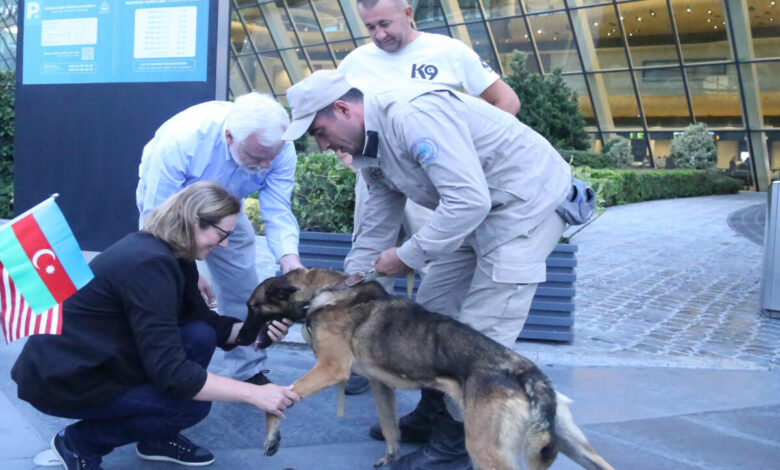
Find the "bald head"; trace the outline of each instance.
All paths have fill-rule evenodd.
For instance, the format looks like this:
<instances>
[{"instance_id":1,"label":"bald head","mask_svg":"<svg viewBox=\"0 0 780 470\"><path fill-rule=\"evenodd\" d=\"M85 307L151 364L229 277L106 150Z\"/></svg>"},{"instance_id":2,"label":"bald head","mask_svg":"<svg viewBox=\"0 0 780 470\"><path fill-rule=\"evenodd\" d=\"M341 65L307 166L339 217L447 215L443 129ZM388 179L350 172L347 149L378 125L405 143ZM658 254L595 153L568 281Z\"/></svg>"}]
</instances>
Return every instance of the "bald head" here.
<instances>
[{"instance_id":1,"label":"bald head","mask_svg":"<svg viewBox=\"0 0 780 470\"><path fill-rule=\"evenodd\" d=\"M412 26L413 16L412 8L408 5L407 0L357 0L357 10L375 45L386 52L391 53L399 52L420 35Z\"/></svg>"}]
</instances>

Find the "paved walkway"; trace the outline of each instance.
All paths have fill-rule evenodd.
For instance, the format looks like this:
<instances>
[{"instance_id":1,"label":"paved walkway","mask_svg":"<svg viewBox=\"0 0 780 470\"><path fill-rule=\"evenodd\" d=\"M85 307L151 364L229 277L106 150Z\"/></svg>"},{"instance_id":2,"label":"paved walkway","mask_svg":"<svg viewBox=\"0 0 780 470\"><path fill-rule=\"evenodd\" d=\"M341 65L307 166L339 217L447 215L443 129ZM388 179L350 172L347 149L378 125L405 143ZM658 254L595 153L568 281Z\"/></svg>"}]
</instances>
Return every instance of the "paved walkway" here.
<instances>
[{"instance_id":1,"label":"paved walkway","mask_svg":"<svg viewBox=\"0 0 780 470\"><path fill-rule=\"evenodd\" d=\"M780 369L780 321L762 317L758 305L763 248L731 227L730 216L752 207L754 214L765 200L764 193L742 193L737 195L656 201L611 208L572 238L579 245L575 335L573 343L518 342L515 349L537 361L561 391L575 399L574 417L599 452L618 469L775 469L780 458ZM283 427L282 447L276 457L263 457L260 449L264 431L261 413L244 405L217 403L208 418L185 434L216 453L215 469L239 468L317 470L370 469L385 447L367 437L367 428L376 418L370 395L348 397L345 418L335 417L336 395L331 388L300 403L288 412ZM31 457L47 446L52 435L70 421L44 416L17 399L8 372L23 344L22 340L0 348L0 439L0 468L14 470L36 469ZM269 349L270 376L279 383L290 383L314 364L311 352L292 334L289 342ZM172 464L140 462L129 445L113 452L104 461L105 469L173 469ZM398 392L398 407L401 414L413 408L418 392ZM579 468L563 456L551 468L561 470ZM275 268L261 255L258 267L270 273ZM218 353L211 370L219 373L224 365Z\"/></svg>"}]
</instances>

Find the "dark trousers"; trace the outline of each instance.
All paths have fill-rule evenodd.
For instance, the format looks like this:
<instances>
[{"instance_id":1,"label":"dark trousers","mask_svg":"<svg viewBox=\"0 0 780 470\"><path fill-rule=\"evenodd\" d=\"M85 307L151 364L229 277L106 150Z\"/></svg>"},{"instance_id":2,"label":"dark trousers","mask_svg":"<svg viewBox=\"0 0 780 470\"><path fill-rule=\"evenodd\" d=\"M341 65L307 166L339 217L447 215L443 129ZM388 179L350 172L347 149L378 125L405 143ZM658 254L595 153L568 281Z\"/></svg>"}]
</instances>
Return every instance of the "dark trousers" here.
<instances>
[{"instance_id":1,"label":"dark trousers","mask_svg":"<svg viewBox=\"0 0 780 470\"><path fill-rule=\"evenodd\" d=\"M107 454L117 447L140 441L162 441L176 437L181 430L195 425L207 416L211 407L211 402L191 400L177 400L164 395L157 387L150 383L129 389L121 395L106 403L90 409L70 412L58 410L40 410L52 415L80 420L66 428L66 437L75 450L88 457L99 457ZM181 325L181 337L188 358L207 368L216 347L216 331L205 322L195 321Z\"/></svg>"}]
</instances>

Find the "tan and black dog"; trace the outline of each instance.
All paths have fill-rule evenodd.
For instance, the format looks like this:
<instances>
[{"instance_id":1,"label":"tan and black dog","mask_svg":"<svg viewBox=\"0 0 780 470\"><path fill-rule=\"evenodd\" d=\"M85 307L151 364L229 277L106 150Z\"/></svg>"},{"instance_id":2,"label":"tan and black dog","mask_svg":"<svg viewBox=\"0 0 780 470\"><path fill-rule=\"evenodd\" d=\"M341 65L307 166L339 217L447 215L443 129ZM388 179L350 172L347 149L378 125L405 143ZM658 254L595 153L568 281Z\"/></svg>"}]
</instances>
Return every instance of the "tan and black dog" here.
<instances>
[{"instance_id":1,"label":"tan and black dog","mask_svg":"<svg viewBox=\"0 0 780 470\"><path fill-rule=\"evenodd\" d=\"M303 398L347 379L354 362L356 370L369 379L376 403L381 428L387 442L387 453L374 466L382 466L400 457L394 388L431 388L446 392L463 410L467 450L476 469L512 470L520 468L518 458L522 454L529 470L548 469L560 451L587 469L613 469L593 448L573 420L568 406L570 400L554 390L550 381L531 361L474 330L448 317L427 311L413 301L390 297L376 281L345 288L346 274L318 269L300 269L265 281L256 288L248 302L249 314L238 340L252 341L267 322L285 317L305 324L311 331L313 349L317 360L315 366L294 384L294 390ZM266 455L273 455L279 448L279 418L267 414Z\"/></svg>"}]
</instances>

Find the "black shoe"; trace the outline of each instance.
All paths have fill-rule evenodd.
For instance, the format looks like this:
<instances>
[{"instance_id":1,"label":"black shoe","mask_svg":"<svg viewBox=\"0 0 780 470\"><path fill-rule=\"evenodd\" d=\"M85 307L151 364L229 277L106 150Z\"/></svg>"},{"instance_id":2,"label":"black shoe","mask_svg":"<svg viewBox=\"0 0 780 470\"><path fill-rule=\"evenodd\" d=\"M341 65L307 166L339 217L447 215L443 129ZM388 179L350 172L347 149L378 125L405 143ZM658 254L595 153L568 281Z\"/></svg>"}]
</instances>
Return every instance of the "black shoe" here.
<instances>
[{"instance_id":1,"label":"black shoe","mask_svg":"<svg viewBox=\"0 0 780 470\"><path fill-rule=\"evenodd\" d=\"M400 418L399 423L400 437L399 442L421 443L425 443L430 440L432 428L436 415L445 409L443 397L443 393L435 390L423 389L421 393L421 398L415 409L410 413ZM383 441L385 440L378 422L370 427L369 434L373 439Z\"/></svg>"},{"instance_id":2,"label":"black shoe","mask_svg":"<svg viewBox=\"0 0 780 470\"><path fill-rule=\"evenodd\" d=\"M465 433L463 424L452 419L446 411L437 416L433 428L431 440L425 445L396 461L391 463L389 470L474 470L465 446Z\"/></svg>"},{"instance_id":3,"label":"black shoe","mask_svg":"<svg viewBox=\"0 0 780 470\"><path fill-rule=\"evenodd\" d=\"M243 381L245 382L260 386L272 383L271 380L267 378L264 374L269 372L269 370L262 370L253 376Z\"/></svg>"},{"instance_id":4,"label":"black shoe","mask_svg":"<svg viewBox=\"0 0 780 470\"><path fill-rule=\"evenodd\" d=\"M351 372L349 377L345 384L345 394L350 395L354 395L361 394L365 392L369 389L369 383L368 379L353 372Z\"/></svg>"},{"instance_id":5,"label":"black shoe","mask_svg":"<svg viewBox=\"0 0 780 470\"><path fill-rule=\"evenodd\" d=\"M145 460L170 462L188 466L204 466L213 463L215 459L213 455L207 450L196 445L180 434L175 438L171 440L160 442L139 442L135 448L139 457Z\"/></svg>"},{"instance_id":6,"label":"black shoe","mask_svg":"<svg viewBox=\"0 0 780 470\"><path fill-rule=\"evenodd\" d=\"M58 458L65 469L70 470L102 470L101 464L102 460L100 457L94 458L89 458L79 454L73 449L69 440L66 436L65 430L62 430L53 437L51 443L51 448L56 457Z\"/></svg>"}]
</instances>

